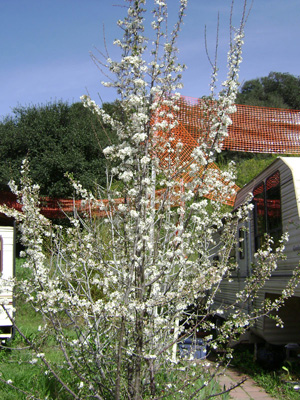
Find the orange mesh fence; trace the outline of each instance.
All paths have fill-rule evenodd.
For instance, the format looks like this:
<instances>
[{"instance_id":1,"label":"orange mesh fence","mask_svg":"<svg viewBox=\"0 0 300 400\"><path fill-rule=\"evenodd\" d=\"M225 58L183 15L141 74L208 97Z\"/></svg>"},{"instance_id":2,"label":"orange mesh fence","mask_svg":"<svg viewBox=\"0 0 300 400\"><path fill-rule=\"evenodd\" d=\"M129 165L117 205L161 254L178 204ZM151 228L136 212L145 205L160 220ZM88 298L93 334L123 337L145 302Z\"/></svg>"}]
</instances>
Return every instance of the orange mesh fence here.
<instances>
[{"instance_id":1,"label":"orange mesh fence","mask_svg":"<svg viewBox=\"0 0 300 400\"><path fill-rule=\"evenodd\" d=\"M300 111L243 105L237 105L237 110L231 117L233 123L228 130L228 134L223 143L223 149L235 151L265 153L288 154L300 154ZM171 146L174 151L172 156L164 151L157 151L162 166L171 158L179 181L189 182L192 178L190 174L190 166L193 162L192 151L199 143L204 141L210 146L212 140L209 136L211 119L209 108L210 104L208 100L186 97L181 97L178 103L179 109L175 116L180 124L172 131L173 139ZM80 212L88 211L87 206L79 200L65 199L53 199L46 197L42 197L40 207L42 214L49 218L64 218L66 213L72 213L75 208ZM14 195L3 191L0 195L0 204L6 204L11 207L21 211L21 206ZM175 149L180 140L183 146L179 159L175 159ZM100 206L92 210L93 215L102 216L107 215L107 211L100 210ZM234 195L227 200L227 204L234 205ZM161 141L167 139L164 133L158 132ZM163 191L157 191L157 202L161 198ZM218 167L212 163L208 167L218 171ZM123 203L125 199L115 199L115 204ZM102 200L101 205L108 205L108 200ZM214 198L213 194L208 194L207 198ZM239 187L235 186L236 192Z\"/></svg>"},{"instance_id":2,"label":"orange mesh fence","mask_svg":"<svg viewBox=\"0 0 300 400\"><path fill-rule=\"evenodd\" d=\"M224 142L224 147L231 150L262 153L295 154L300 154L300 111L240 105L237 105L237 112L232 115L233 124L229 129L228 136Z\"/></svg>"},{"instance_id":3,"label":"orange mesh fence","mask_svg":"<svg viewBox=\"0 0 300 400\"><path fill-rule=\"evenodd\" d=\"M168 168L174 171L173 177L179 181L190 182L194 179L191 173L191 165L195 163L192 153L199 143L205 142L209 147L213 145L214 138L210 137L211 114L208 113L211 108L211 101L204 101L191 98L181 97L178 102L179 110L177 111L172 110L165 106L161 108L165 113L174 115L174 119L178 120L178 125L170 132L157 131L155 135L159 137L157 147L155 150L156 154L160 160L160 164L162 168ZM222 178L220 169L214 163L210 163L207 167L199 166L198 176L204 174L207 170L214 170L219 180L224 184L226 184ZM232 195L223 200L224 203L233 206L236 195ZM205 197L215 200L215 189L211 188ZM155 122L162 122L166 116L158 114L153 118ZM176 149L180 142L182 146L180 151ZM163 146L163 141L168 142L169 146ZM236 193L239 188L235 185L234 189ZM173 122L170 118L168 122Z\"/></svg>"},{"instance_id":4,"label":"orange mesh fence","mask_svg":"<svg viewBox=\"0 0 300 400\"><path fill-rule=\"evenodd\" d=\"M94 217L106 217L114 213L119 204L124 204L125 202L124 198L118 198L110 202L106 199L96 201L91 207L84 201L80 200L39 197L39 207L41 214L50 219L55 219L66 218L66 216L70 216L75 212L81 214L86 213L90 214ZM0 192L0 205L5 205L22 213L22 204L18 202L17 196L10 192ZM162 202L166 197L170 200L170 196L165 189L158 189L156 193L155 207L158 208ZM178 193L172 193L171 201L174 206L179 205L180 197L178 188ZM130 199L127 199L127 203L130 203Z\"/></svg>"},{"instance_id":5,"label":"orange mesh fence","mask_svg":"<svg viewBox=\"0 0 300 400\"><path fill-rule=\"evenodd\" d=\"M274 108L243 105L236 105L237 111L231 115L232 123L228 130L228 136L223 143L223 149L235 151L262 153L289 154L300 154L300 111ZM188 97L182 97L180 103L180 110L178 114L178 121L190 132L191 136L197 140L209 140L207 135L209 115L207 113L205 105L206 100Z\"/></svg>"},{"instance_id":6,"label":"orange mesh fence","mask_svg":"<svg viewBox=\"0 0 300 400\"><path fill-rule=\"evenodd\" d=\"M87 213L91 212L93 216L105 217L111 212L108 205L108 200L99 200L97 204L93 205L92 210L83 200L64 199L45 197L40 197L39 202L40 202L39 206L41 214L48 218L64 218L68 215L71 215L75 210L79 213ZM22 210L22 204L19 203L17 197L13 193L9 192L0 192L0 205L4 204L9 207L21 212ZM123 197L118 199L114 199L114 206L124 203Z\"/></svg>"},{"instance_id":7,"label":"orange mesh fence","mask_svg":"<svg viewBox=\"0 0 300 400\"><path fill-rule=\"evenodd\" d=\"M170 168L170 163L173 172L174 179L180 182L182 181L186 183L190 182L194 179L191 173L191 165L195 162L192 156L193 151L197 145L197 141L182 124L179 124L173 131L174 136L172 141L170 142L170 146L173 151L169 152L167 148L160 152L159 149L156 153L161 161L160 164L162 168ZM207 167L208 171L212 169L219 175L218 179L224 183L225 183L221 176L221 172L215 163L210 163ZM234 205L235 196L232 195L222 202L232 206ZM215 190L213 187L205 197L211 199L215 198L214 194ZM203 175L206 168L200 165L198 175ZM175 150L180 141L182 145L182 150L179 152ZM236 193L239 188L236 184L234 187ZM163 133L161 133L162 137Z\"/></svg>"},{"instance_id":8,"label":"orange mesh fence","mask_svg":"<svg viewBox=\"0 0 300 400\"><path fill-rule=\"evenodd\" d=\"M221 147L228 150L246 152L268 153L283 154L300 154L300 111L243 105L236 105L236 112L231 115L232 124L228 129L228 135L224 140ZM219 118L217 112L209 99L200 99L182 96L178 102L179 110L175 116L180 124L173 130L174 138L172 145L175 155L175 148L177 143L181 141L183 145L183 149L180 155L180 164L176 166L178 178L187 182L192 179L189 166L193 163L192 152L195 147L200 143L206 143L208 148L213 145L214 138L210 137L211 125L215 120ZM166 158L171 155L162 152L159 156L163 163ZM230 198L225 202L230 205L234 204L235 195ZM208 166L218 171L218 167L212 163ZM214 199L213 194L206 197ZM237 192L239 188L235 186ZM173 161L176 164L175 158Z\"/></svg>"}]
</instances>

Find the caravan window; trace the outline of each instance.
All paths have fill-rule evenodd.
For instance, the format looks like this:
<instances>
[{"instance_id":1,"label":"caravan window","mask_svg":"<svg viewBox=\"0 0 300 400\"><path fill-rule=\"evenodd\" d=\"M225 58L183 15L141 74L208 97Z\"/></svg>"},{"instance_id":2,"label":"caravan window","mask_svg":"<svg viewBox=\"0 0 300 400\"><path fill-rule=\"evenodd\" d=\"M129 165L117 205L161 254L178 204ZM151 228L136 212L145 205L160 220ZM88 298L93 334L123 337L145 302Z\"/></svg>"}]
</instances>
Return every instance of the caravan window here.
<instances>
[{"instance_id":1,"label":"caravan window","mask_svg":"<svg viewBox=\"0 0 300 400\"><path fill-rule=\"evenodd\" d=\"M240 260L245 259L245 230L242 228L240 228L239 231L239 258Z\"/></svg>"},{"instance_id":2,"label":"caravan window","mask_svg":"<svg viewBox=\"0 0 300 400\"><path fill-rule=\"evenodd\" d=\"M254 228L255 240L255 251L262 245L265 232L266 232L266 228L265 207L265 188L264 181L255 188L253 192L254 214L254 222L255 230Z\"/></svg>"},{"instance_id":3,"label":"caravan window","mask_svg":"<svg viewBox=\"0 0 300 400\"><path fill-rule=\"evenodd\" d=\"M263 243L265 233L266 233L273 237L275 244L280 238L282 234L281 209L280 177L279 171L277 171L263 182L256 186L253 192L254 214L255 238L255 250L257 250Z\"/></svg>"},{"instance_id":4,"label":"caravan window","mask_svg":"<svg viewBox=\"0 0 300 400\"><path fill-rule=\"evenodd\" d=\"M1 235L0 237L0 273L4 272L3 271L3 239Z\"/></svg>"}]
</instances>

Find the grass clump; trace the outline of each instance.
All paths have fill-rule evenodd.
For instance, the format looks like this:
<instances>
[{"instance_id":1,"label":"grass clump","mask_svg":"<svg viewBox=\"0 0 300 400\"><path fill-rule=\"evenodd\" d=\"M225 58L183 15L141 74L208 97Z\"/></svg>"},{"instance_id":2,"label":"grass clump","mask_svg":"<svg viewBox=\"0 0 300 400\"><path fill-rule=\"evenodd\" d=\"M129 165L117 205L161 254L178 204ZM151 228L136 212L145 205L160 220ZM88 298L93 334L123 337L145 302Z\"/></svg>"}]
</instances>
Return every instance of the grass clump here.
<instances>
[{"instance_id":1,"label":"grass clump","mask_svg":"<svg viewBox=\"0 0 300 400\"><path fill-rule=\"evenodd\" d=\"M261 360L255 360L254 353L254 349L252 345L238 345L233 354L232 366L242 372L248 375L260 386L266 390L270 395L279 400L299 400L299 390L295 390L294 387L297 387L300 380L300 362L296 361L292 362L284 360L284 358L279 356L279 349L273 349L276 361L272 364L275 366L271 369L271 365L263 365ZM282 347L282 353L284 350Z\"/></svg>"}]
</instances>

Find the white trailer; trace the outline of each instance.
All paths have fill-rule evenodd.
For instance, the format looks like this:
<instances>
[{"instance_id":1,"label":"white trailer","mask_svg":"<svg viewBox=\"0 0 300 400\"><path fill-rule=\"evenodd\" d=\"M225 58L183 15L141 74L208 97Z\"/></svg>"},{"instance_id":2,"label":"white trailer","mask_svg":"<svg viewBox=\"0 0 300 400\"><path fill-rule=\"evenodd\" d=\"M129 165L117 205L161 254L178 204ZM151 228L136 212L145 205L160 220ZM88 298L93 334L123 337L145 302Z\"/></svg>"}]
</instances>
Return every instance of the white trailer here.
<instances>
[{"instance_id":1,"label":"white trailer","mask_svg":"<svg viewBox=\"0 0 300 400\"><path fill-rule=\"evenodd\" d=\"M13 290L11 280L15 275L15 242L16 244L15 224L14 220L0 215L0 288L0 341L4 341L13 337L13 324L2 306L8 311L10 316L13 316L13 308L14 304L13 295Z\"/></svg>"},{"instance_id":2,"label":"white trailer","mask_svg":"<svg viewBox=\"0 0 300 400\"><path fill-rule=\"evenodd\" d=\"M279 261L278 266L259 293L259 297L251 304L246 305L246 307L254 307L262 302L266 298L275 299L281 294L292 274L294 269L299 265L300 255L300 157L279 157L267 168L239 191L236 198L234 209L240 208L250 192L253 194L253 200L254 208L249 217L249 221L238 226L237 239L244 238L235 248L235 257L238 264L238 268L229 281L225 279L221 285L221 292L216 299L216 306L235 303L237 291L242 290L246 278L251 275L254 254L262 243L266 232L276 240L285 232L289 232L289 239L285 251L286 259ZM298 286L293 297L287 300L284 306L279 310L278 314L284 322L284 328L277 327L275 321L267 317L261 317L250 330L270 344L280 345L290 343L300 343L300 287ZM246 224L246 231L243 224Z\"/></svg>"}]
</instances>

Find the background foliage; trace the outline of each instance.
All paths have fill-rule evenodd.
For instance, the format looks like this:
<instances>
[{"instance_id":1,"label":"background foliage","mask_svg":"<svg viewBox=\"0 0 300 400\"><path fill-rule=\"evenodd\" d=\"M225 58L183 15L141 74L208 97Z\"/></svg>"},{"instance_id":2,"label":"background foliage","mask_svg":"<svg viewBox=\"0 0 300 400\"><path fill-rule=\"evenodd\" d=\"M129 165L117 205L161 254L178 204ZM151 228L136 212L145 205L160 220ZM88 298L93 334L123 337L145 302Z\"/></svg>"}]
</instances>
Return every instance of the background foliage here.
<instances>
[{"instance_id":1,"label":"background foliage","mask_svg":"<svg viewBox=\"0 0 300 400\"><path fill-rule=\"evenodd\" d=\"M261 106L279 108L296 109L300 110L300 77L294 76L288 73L270 72L267 77L262 77L246 81L242 86L240 91L237 95L236 104L245 104L255 106Z\"/></svg>"},{"instance_id":2,"label":"background foliage","mask_svg":"<svg viewBox=\"0 0 300 400\"><path fill-rule=\"evenodd\" d=\"M102 149L115 140L115 136L111 129L107 126L80 103L69 104L62 102L57 102L39 106L17 107L13 110L13 116L5 118L0 124L0 190L8 190L7 183L12 179L19 181L20 173L20 166L23 159L28 156L30 160L32 179L40 185L42 195L48 195L52 197L66 197L72 195L73 191L69 183L69 179L64 176L66 172L73 174L89 190L93 190L97 184L103 185L105 181L105 167ZM113 114L117 107L116 103L111 104L104 104L103 108L108 112Z\"/></svg>"}]
</instances>

